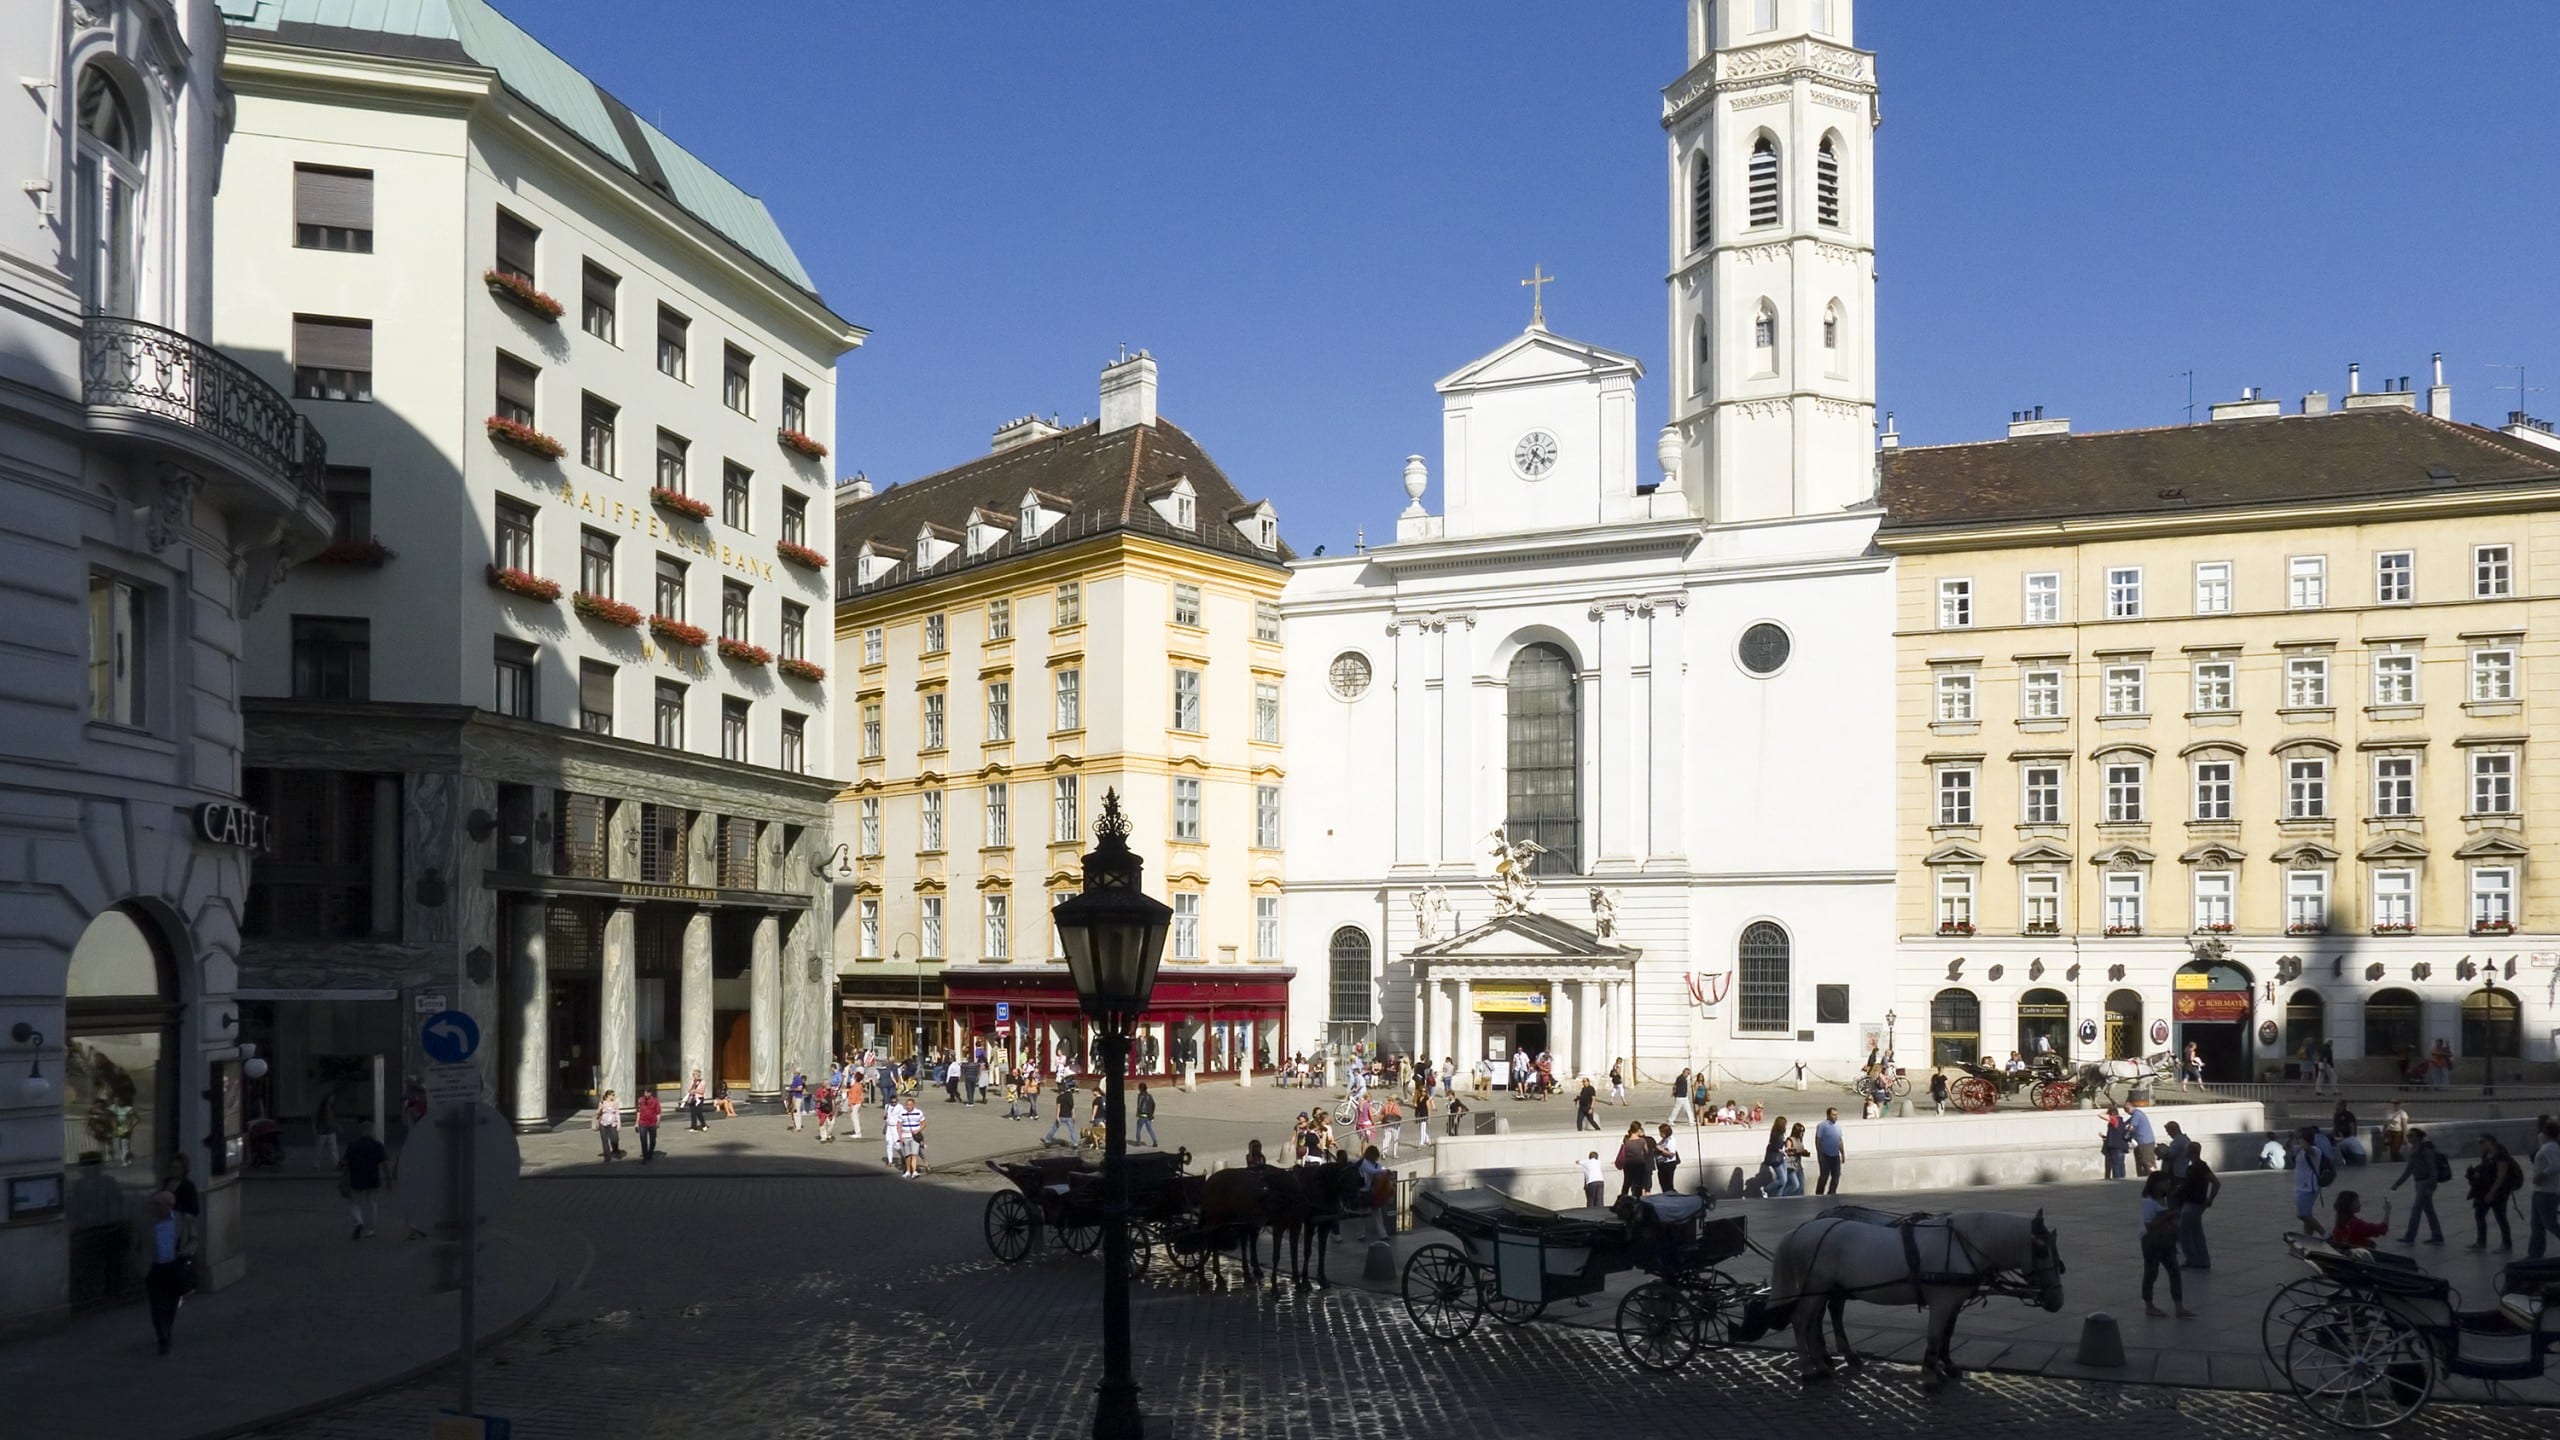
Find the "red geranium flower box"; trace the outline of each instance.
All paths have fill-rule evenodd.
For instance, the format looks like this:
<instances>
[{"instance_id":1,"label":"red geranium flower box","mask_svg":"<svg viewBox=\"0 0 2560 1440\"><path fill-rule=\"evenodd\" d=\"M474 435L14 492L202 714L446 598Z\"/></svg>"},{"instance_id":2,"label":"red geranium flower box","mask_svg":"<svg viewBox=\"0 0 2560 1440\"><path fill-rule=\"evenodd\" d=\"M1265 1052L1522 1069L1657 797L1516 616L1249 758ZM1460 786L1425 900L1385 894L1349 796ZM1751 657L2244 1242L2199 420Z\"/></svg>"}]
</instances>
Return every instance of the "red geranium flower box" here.
<instances>
[{"instance_id":1,"label":"red geranium flower box","mask_svg":"<svg viewBox=\"0 0 2560 1440\"><path fill-rule=\"evenodd\" d=\"M2512 921L2479 921L2472 926L2471 933L2475 935L2510 935L2516 932Z\"/></svg>"},{"instance_id":2,"label":"red geranium flower box","mask_svg":"<svg viewBox=\"0 0 2560 1440\"><path fill-rule=\"evenodd\" d=\"M643 617L635 606L607 597L580 590L573 595L573 606L579 614L598 621L626 628L635 628L641 624Z\"/></svg>"},{"instance_id":3,"label":"red geranium flower box","mask_svg":"<svg viewBox=\"0 0 2560 1440\"><path fill-rule=\"evenodd\" d=\"M759 667L770 665L772 657L769 651L752 643L724 636L718 642L718 653L725 658L734 662Z\"/></svg>"},{"instance_id":4,"label":"red geranium flower box","mask_svg":"<svg viewBox=\"0 0 2560 1440\"><path fill-rule=\"evenodd\" d=\"M777 666L781 673L792 678L813 682L819 682L825 680L826 672L823 667L809 660L793 657L779 659Z\"/></svg>"},{"instance_id":5,"label":"red geranium flower box","mask_svg":"<svg viewBox=\"0 0 2560 1440\"><path fill-rule=\"evenodd\" d=\"M713 507L707 502L665 487L652 487L649 493L652 502L662 508L682 514L698 521L705 521L713 514Z\"/></svg>"},{"instance_id":6,"label":"red geranium flower box","mask_svg":"<svg viewBox=\"0 0 2560 1440\"><path fill-rule=\"evenodd\" d=\"M828 563L826 557L810 547L786 540L777 542L776 550L779 556L786 561L811 570L824 569Z\"/></svg>"},{"instance_id":7,"label":"red geranium flower box","mask_svg":"<svg viewBox=\"0 0 2560 1440\"><path fill-rule=\"evenodd\" d=\"M493 295L545 320L556 322L565 311L565 306L521 277L493 268L484 272L483 280Z\"/></svg>"},{"instance_id":8,"label":"red geranium flower box","mask_svg":"<svg viewBox=\"0 0 2560 1440\"><path fill-rule=\"evenodd\" d=\"M662 639L696 648L703 646L707 640L707 634L702 628L662 615L652 614L649 618L649 627L652 633Z\"/></svg>"},{"instance_id":9,"label":"red geranium flower box","mask_svg":"<svg viewBox=\"0 0 2560 1440\"><path fill-rule=\"evenodd\" d=\"M504 417L493 415L484 422L488 435L495 441L548 460L558 460L565 452L565 448L558 440L530 427Z\"/></svg>"},{"instance_id":10,"label":"red geranium flower box","mask_svg":"<svg viewBox=\"0 0 2560 1440\"><path fill-rule=\"evenodd\" d=\"M813 459L823 459L830 453L825 445L803 432L787 428L777 430L777 440L785 447Z\"/></svg>"},{"instance_id":11,"label":"red geranium flower box","mask_svg":"<svg viewBox=\"0 0 2560 1440\"><path fill-rule=\"evenodd\" d=\"M548 603L558 601L563 587L558 583L519 569L490 565L487 572L488 584L519 597Z\"/></svg>"},{"instance_id":12,"label":"red geranium flower box","mask_svg":"<svg viewBox=\"0 0 2560 1440\"><path fill-rule=\"evenodd\" d=\"M313 564L378 568L396 556L396 552L379 540L369 538L334 540L304 563Z\"/></svg>"}]
</instances>

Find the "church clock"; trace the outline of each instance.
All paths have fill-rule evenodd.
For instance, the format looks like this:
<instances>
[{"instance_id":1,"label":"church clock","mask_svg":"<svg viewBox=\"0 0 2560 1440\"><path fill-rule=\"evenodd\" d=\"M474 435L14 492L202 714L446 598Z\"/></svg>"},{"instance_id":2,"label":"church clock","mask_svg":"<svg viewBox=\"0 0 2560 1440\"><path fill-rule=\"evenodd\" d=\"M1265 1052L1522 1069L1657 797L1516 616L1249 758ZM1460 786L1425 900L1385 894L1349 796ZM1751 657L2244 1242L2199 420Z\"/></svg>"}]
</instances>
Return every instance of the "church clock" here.
<instances>
[{"instance_id":1,"label":"church clock","mask_svg":"<svg viewBox=\"0 0 2560 1440\"><path fill-rule=\"evenodd\" d=\"M1524 478L1532 480L1541 479L1552 471L1558 456L1558 441L1552 433L1543 429L1527 432L1516 444L1513 457L1514 469Z\"/></svg>"}]
</instances>

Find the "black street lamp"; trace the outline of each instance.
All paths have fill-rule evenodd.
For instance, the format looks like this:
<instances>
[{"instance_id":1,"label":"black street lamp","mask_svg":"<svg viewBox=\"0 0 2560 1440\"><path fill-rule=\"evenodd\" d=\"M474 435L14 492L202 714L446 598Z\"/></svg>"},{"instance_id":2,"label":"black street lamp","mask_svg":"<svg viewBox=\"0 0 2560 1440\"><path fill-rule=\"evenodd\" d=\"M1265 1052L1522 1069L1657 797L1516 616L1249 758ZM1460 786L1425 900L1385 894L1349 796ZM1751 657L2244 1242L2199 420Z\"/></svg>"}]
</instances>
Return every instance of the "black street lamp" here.
<instances>
[{"instance_id":1,"label":"black street lamp","mask_svg":"<svg viewBox=\"0 0 2560 1440\"><path fill-rule=\"evenodd\" d=\"M1102 1261L1104 1375L1098 1389L1093 1431L1094 1440L1138 1440L1144 1434L1132 1369L1130 1332L1128 1195L1124 1126L1124 1078L1133 1024L1148 1006L1170 925L1171 909L1141 892L1143 860L1126 846L1130 826L1117 804L1116 791L1107 791L1095 830L1098 846L1084 857L1083 892L1053 907L1053 918L1083 1012L1096 1022L1104 1087L1105 1145Z\"/></svg>"}]
</instances>

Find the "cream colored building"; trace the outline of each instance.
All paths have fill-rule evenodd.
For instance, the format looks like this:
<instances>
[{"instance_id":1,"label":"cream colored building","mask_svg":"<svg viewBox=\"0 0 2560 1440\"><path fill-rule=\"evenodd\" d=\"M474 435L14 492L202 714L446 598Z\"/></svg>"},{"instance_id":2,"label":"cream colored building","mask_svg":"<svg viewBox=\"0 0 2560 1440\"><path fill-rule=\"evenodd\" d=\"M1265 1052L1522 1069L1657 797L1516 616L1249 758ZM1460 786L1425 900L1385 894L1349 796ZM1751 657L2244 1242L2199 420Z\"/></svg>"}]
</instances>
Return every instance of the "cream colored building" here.
<instances>
[{"instance_id":1,"label":"cream colored building","mask_svg":"<svg viewBox=\"0 0 2560 1440\"><path fill-rule=\"evenodd\" d=\"M2023 415L2004 441L1884 451L1882 548L1898 557L1899 1025L1906 1062L1927 1048L1937 1062L2051 1045L2080 1059L2198 1047L2213 1077L2262 1080L2326 1041L2348 1075L2387 1079L2398 1059L2445 1041L2464 1085L2479 1083L2485 1054L2550 1067L2560 909L2560 452L2518 426L2504 434L2453 422L2441 383L2421 413L2410 389L2309 398L2294 416L2256 397L2217 407L2205 426L2070 436L2067 421Z\"/></svg>"},{"instance_id":2,"label":"cream colored building","mask_svg":"<svg viewBox=\"0 0 2560 1440\"><path fill-rule=\"evenodd\" d=\"M1132 1058L1139 1073L1264 1071L1291 1049L1281 929L1282 796L1280 595L1289 556L1269 504L1246 501L1193 438L1156 414L1157 364L1142 353L1103 368L1100 421L1064 430L1026 417L998 429L990 455L875 494L866 481L840 492L836 638L840 767L855 778L836 804L837 834L852 862L838 868L837 944L847 1047L964 1048L1005 1035L1042 1068L1083 1064L1087 1040L1047 911L1081 886L1080 864L1106 791L1118 791L1151 892L1175 909L1164 965Z\"/></svg>"}]
</instances>

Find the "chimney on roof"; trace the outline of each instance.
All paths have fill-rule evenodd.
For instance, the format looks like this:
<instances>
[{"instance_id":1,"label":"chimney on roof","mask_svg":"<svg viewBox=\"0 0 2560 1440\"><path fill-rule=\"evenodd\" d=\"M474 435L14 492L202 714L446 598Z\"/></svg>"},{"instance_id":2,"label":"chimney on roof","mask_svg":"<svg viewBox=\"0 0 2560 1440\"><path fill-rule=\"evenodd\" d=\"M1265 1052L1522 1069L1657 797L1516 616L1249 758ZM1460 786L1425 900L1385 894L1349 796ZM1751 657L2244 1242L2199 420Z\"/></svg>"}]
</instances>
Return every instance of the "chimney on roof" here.
<instances>
[{"instance_id":1,"label":"chimney on roof","mask_svg":"<svg viewBox=\"0 0 2560 1440\"><path fill-rule=\"evenodd\" d=\"M850 498L857 501L867 500L873 497L874 491L866 472L858 471L845 482Z\"/></svg>"},{"instance_id":2,"label":"chimney on roof","mask_svg":"<svg viewBox=\"0 0 2560 1440\"><path fill-rule=\"evenodd\" d=\"M992 436L991 453L1001 452L1062 433L1060 427L1050 422L1044 422L1035 415L1026 415L1009 421L997 427Z\"/></svg>"},{"instance_id":3,"label":"chimney on roof","mask_svg":"<svg viewBox=\"0 0 2560 1440\"><path fill-rule=\"evenodd\" d=\"M1132 357L1124 349L1121 358L1103 367L1100 380L1101 432L1106 435L1137 426L1153 426L1157 420L1157 365L1143 348Z\"/></svg>"},{"instance_id":4,"label":"chimney on roof","mask_svg":"<svg viewBox=\"0 0 2560 1440\"><path fill-rule=\"evenodd\" d=\"M2243 387L2240 399L2212 404L2209 410L2210 420L2217 422L2275 417L2281 414L2281 402L2271 398L2262 398L2257 387Z\"/></svg>"},{"instance_id":5,"label":"chimney on roof","mask_svg":"<svg viewBox=\"0 0 2560 1440\"><path fill-rule=\"evenodd\" d=\"M1897 431L1894 412L1886 411L1883 430L1878 439L1879 449L1890 449L1899 448L1900 438Z\"/></svg>"},{"instance_id":6,"label":"chimney on roof","mask_svg":"<svg viewBox=\"0 0 2560 1440\"><path fill-rule=\"evenodd\" d=\"M2361 393L2360 372L2360 362L2351 362L2349 366L2347 394L2351 397Z\"/></svg>"},{"instance_id":7,"label":"chimney on roof","mask_svg":"<svg viewBox=\"0 0 2560 1440\"><path fill-rule=\"evenodd\" d=\"M2006 435L2011 439L2033 436L2068 434L2070 423L2067 417L2046 418L2042 404L2023 410L2013 411Z\"/></svg>"},{"instance_id":8,"label":"chimney on roof","mask_svg":"<svg viewBox=\"0 0 2560 1440\"><path fill-rule=\"evenodd\" d=\"M2324 391L2315 390L2305 393L2300 410L2303 415L2327 415L2331 410L2330 396Z\"/></svg>"},{"instance_id":9,"label":"chimney on roof","mask_svg":"<svg viewBox=\"0 0 2560 1440\"><path fill-rule=\"evenodd\" d=\"M2500 432L2508 437L2553 450L2560 450L2560 427L2522 410L2511 410L2507 417L2507 423Z\"/></svg>"},{"instance_id":10,"label":"chimney on roof","mask_svg":"<svg viewBox=\"0 0 2560 1440\"><path fill-rule=\"evenodd\" d=\"M2453 419L2451 389L2445 382L2442 352L2435 352L2432 357L2432 380L2427 396L2427 413L2432 417L2444 420Z\"/></svg>"}]
</instances>

